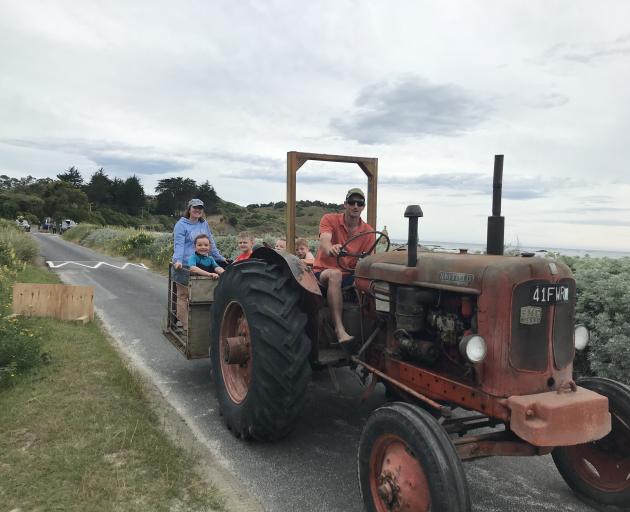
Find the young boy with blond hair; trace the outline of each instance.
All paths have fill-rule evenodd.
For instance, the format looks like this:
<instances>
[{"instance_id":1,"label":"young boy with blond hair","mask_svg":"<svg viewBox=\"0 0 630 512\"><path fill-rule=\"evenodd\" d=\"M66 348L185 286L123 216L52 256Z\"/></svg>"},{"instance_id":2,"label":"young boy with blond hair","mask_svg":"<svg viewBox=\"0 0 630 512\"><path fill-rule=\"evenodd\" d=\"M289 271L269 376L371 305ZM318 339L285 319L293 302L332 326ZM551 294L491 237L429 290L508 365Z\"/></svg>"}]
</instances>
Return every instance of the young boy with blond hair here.
<instances>
[{"instance_id":1,"label":"young boy with blond hair","mask_svg":"<svg viewBox=\"0 0 630 512\"><path fill-rule=\"evenodd\" d=\"M246 231L239 233L238 238L239 238L238 243L240 253L234 261L234 263L248 259L251 256L254 243L254 238L252 234Z\"/></svg>"},{"instance_id":2,"label":"young boy with blond hair","mask_svg":"<svg viewBox=\"0 0 630 512\"><path fill-rule=\"evenodd\" d=\"M298 238L295 243L295 254L307 264L312 266L314 263L314 257L310 250L309 245L307 240L303 238Z\"/></svg>"},{"instance_id":3,"label":"young boy with blond hair","mask_svg":"<svg viewBox=\"0 0 630 512\"><path fill-rule=\"evenodd\" d=\"M282 238L278 238L275 243L275 245L274 249L279 252L283 252L286 251L286 239Z\"/></svg>"}]
</instances>

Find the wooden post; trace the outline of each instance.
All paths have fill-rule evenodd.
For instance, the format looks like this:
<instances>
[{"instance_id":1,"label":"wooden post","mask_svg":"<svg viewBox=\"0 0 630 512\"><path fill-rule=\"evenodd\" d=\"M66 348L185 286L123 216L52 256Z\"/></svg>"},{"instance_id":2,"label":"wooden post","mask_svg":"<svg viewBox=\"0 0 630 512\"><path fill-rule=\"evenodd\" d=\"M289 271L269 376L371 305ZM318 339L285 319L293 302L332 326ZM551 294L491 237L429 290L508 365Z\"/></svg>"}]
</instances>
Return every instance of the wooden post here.
<instances>
[{"instance_id":1,"label":"wooden post","mask_svg":"<svg viewBox=\"0 0 630 512\"><path fill-rule=\"evenodd\" d=\"M296 221L296 174L305 162L310 160L345 163L355 163L361 168L368 178L367 201L367 221L373 228L377 230L377 193L378 159L372 158L299 152L291 151L287 153L287 188L286 227L287 251L293 253L295 249Z\"/></svg>"}]
</instances>

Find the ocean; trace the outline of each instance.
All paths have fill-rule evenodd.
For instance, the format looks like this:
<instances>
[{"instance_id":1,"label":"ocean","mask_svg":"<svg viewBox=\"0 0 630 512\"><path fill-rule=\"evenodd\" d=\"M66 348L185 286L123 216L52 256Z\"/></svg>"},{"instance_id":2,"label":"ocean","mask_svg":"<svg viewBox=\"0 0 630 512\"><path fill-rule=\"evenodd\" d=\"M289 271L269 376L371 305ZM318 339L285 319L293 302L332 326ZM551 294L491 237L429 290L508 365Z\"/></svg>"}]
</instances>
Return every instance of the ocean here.
<instances>
[{"instance_id":1,"label":"ocean","mask_svg":"<svg viewBox=\"0 0 630 512\"><path fill-rule=\"evenodd\" d=\"M630 252L603 250L594 250L567 248L547 247L534 247L522 245L524 246L506 246L506 251L513 249L517 249L521 252L543 253L548 252L557 253L568 256L589 256L595 258L617 258L630 257ZM420 240L419 244L432 250L450 252L456 252L460 249L466 249L471 253L476 253L485 252L486 245L477 243L461 242L425 241ZM406 244L406 240L392 239L392 244Z\"/></svg>"}]
</instances>

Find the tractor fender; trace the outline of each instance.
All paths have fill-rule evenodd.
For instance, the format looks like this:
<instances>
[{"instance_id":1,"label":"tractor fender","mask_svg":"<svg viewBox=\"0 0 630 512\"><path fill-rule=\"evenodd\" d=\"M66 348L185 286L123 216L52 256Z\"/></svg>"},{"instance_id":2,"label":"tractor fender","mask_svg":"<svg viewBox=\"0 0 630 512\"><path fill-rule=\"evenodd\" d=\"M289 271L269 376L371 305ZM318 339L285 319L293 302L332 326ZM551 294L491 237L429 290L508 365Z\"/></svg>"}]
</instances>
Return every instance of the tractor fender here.
<instances>
[{"instance_id":1,"label":"tractor fender","mask_svg":"<svg viewBox=\"0 0 630 512\"><path fill-rule=\"evenodd\" d=\"M282 265L285 269L291 273L294 279L303 289L312 294L321 298L322 294L317 280L311 268L306 265L303 261L293 254L286 252L280 252L263 246L254 250L250 258L259 259Z\"/></svg>"}]
</instances>

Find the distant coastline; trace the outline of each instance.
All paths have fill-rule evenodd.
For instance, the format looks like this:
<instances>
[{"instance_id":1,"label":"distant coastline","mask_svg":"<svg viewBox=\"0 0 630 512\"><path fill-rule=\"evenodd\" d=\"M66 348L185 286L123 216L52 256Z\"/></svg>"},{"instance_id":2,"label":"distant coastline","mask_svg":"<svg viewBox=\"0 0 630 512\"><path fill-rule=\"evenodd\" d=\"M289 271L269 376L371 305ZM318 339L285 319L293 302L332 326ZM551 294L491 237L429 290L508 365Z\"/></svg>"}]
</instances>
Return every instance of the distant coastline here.
<instances>
[{"instance_id":1,"label":"distant coastline","mask_svg":"<svg viewBox=\"0 0 630 512\"><path fill-rule=\"evenodd\" d=\"M584 256L588 255L594 258L617 258L630 257L630 252L607 250L595 250L549 247L537 247L522 245L518 247L521 252L550 252L557 253L568 256ZM436 250L456 251L461 248L466 249L472 253L485 251L486 245L477 243L454 242L428 241L420 240L420 245ZM406 240L396 239L392 239L392 243L406 244ZM515 247L509 245L506 247Z\"/></svg>"}]
</instances>

